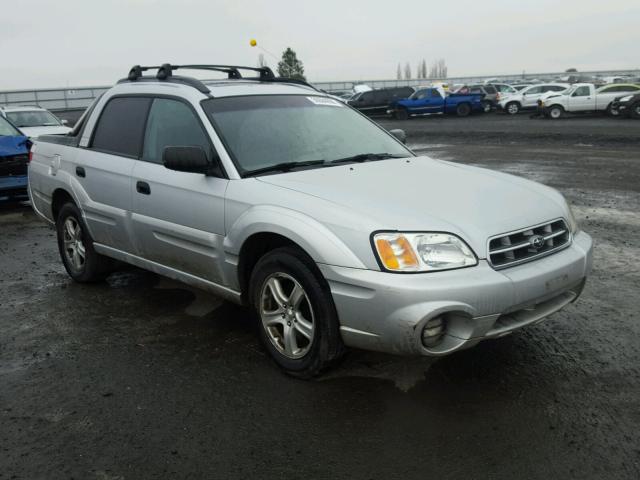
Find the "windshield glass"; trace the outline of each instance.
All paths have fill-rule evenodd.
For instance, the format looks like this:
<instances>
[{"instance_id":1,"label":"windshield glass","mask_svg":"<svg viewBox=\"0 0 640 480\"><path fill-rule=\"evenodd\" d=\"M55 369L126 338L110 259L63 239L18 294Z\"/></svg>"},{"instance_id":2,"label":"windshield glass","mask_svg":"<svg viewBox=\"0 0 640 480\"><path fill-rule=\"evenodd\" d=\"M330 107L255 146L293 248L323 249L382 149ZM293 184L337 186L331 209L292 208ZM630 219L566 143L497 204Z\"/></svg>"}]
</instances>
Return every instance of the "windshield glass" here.
<instances>
[{"instance_id":1,"label":"windshield glass","mask_svg":"<svg viewBox=\"0 0 640 480\"><path fill-rule=\"evenodd\" d=\"M0 117L0 136L20 136L21 134L18 130L11 125L8 121L1 116Z\"/></svg>"},{"instance_id":2,"label":"windshield glass","mask_svg":"<svg viewBox=\"0 0 640 480\"><path fill-rule=\"evenodd\" d=\"M405 157L413 155L405 147L375 124L341 102L326 97L294 95L266 95L262 96L229 97L206 100L201 103L217 131L241 174L285 163L320 161L318 165L362 154L386 154Z\"/></svg>"},{"instance_id":3,"label":"windshield glass","mask_svg":"<svg viewBox=\"0 0 640 480\"><path fill-rule=\"evenodd\" d=\"M34 110L32 111L23 111L7 112L7 118L19 128L26 127L49 126L57 126L61 124L57 118L48 111Z\"/></svg>"}]
</instances>

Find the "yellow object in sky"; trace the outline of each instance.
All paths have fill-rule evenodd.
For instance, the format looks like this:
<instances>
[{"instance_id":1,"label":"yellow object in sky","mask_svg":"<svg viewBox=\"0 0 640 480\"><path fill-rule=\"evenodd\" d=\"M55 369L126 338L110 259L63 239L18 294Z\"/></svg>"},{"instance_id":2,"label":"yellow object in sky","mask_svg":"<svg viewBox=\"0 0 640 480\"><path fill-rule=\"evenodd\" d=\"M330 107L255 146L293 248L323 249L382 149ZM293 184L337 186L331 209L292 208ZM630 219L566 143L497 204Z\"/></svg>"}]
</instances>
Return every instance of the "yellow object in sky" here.
<instances>
[{"instance_id":1,"label":"yellow object in sky","mask_svg":"<svg viewBox=\"0 0 640 480\"><path fill-rule=\"evenodd\" d=\"M257 46L257 41L255 39L251 39L250 41L250 45L253 47Z\"/></svg>"}]
</instances>

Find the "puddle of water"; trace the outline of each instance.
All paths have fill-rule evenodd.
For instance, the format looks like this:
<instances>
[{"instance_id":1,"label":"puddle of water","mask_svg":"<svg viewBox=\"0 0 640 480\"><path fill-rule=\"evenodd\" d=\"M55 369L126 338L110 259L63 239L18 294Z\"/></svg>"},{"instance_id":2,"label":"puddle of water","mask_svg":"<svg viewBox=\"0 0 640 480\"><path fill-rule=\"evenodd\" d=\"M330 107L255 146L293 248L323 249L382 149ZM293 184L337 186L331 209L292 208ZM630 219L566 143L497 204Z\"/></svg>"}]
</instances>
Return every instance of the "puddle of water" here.
<instances>
[{"instance_id":1,"label":"puddle of water","mask_svg":"<svg viewBox=\"0 0 640 480\"><path fill-rule=\"evenodd\" d=\"M191 287L183 283L179 282L163 277L161 277L160 281L153 287L157 289L175 289L186 290L192 293L195 297L192 303L186 307L185 312L187 315L197 317L203 317L214 311L221 306L224 302L223 300L199 289Z\"/></svg>"},{"instance_id":2,"label":"puddle of water","mask_svg":"<svg viewBox=\"0 0 640 480\"><path fill-rule=\"evenodd\" d=\"M335 379L359 377L380 379L389 381L402 392L407 393L419 383L425 380L426 373L436 360L435 358L425 357L406 357L386 355L374 352L358 351L353 351L338 368L326 373L319 380L324 381Z\"/></svg>"}]
</instances>

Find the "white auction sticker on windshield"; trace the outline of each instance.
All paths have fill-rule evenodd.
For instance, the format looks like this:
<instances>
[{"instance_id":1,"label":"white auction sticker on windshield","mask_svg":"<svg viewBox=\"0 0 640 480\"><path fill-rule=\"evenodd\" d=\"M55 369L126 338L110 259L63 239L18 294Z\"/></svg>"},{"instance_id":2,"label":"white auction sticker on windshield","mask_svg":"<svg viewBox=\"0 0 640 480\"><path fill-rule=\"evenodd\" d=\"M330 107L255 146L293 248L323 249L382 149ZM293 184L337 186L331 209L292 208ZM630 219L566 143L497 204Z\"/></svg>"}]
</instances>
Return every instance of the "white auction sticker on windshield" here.
<instances>
[{"instance_id":1,"label":"white auction sticker on windshield","mask_svg":"<svg viewBox=\"0 0 640 480\"><path fill-rule=\"evenodd\" d=\"M330 98L325 97L313 96L312 97L308 97L306 98L316 105L329 106L335 106L339 107L343 106L340 102Z\"/></svg>"}]
</instances>

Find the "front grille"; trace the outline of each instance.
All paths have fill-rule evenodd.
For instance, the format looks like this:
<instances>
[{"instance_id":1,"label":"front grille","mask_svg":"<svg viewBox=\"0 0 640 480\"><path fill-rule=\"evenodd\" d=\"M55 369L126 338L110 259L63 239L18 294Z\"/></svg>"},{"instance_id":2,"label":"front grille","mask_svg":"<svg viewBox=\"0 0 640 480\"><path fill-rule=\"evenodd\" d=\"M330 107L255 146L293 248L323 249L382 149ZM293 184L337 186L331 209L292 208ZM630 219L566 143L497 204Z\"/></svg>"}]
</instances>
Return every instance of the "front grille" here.
<instances>
[{"instance_id":1,"label":"front grille","mask_svg":"<svg viewBox=\"0 0 640 480\"><path fill-rule=\"evenodd\" d=\"M529 261L550 254L563 248L570 243L570 233L564 220L558 219L550 222L494 237L489 240L488 257L490 264L497 269L504 268Z\"/></svg>"},{"instance_id":2,"label":"front grille","mask_svg":"<svg viewBox=\"0 0 640 480\"><path fill-rule=\"evenodd\" d=\"M28 165L28 154L20 154L12 156L4 157L0 157L0 176L6 176L27 175Z\"/></svg>"}]
</instances>

